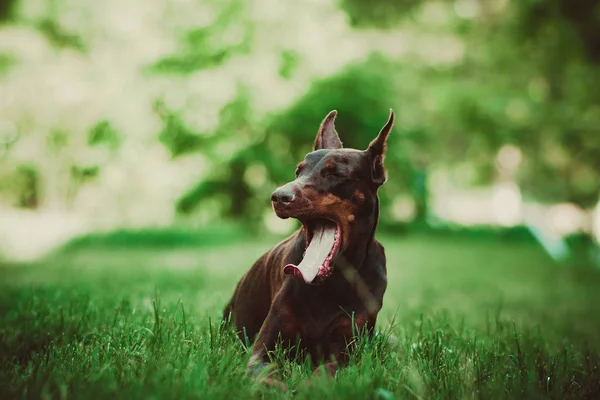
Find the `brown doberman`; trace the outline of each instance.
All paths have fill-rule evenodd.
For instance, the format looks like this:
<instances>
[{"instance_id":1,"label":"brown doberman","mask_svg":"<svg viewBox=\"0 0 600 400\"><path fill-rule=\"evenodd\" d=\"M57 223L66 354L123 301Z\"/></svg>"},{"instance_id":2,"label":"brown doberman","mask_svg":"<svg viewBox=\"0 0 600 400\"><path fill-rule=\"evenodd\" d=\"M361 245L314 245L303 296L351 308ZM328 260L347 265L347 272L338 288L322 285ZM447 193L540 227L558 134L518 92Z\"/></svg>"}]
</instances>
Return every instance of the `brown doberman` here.
<instances>
[{"instance_id":1,"label":"brown doberman","mask_svg":"<svg viewBox=\"0 0 600 400\"><path fill-rule=\"evenodd\" d=\"M250 371L256 376L266 367L272 367L269 356L278 342L303 351L316 363L336 359L325 366L332 375L337 367L347 363L350 343L358 330L365 330L372 335L387 284L385 248L374 238L379 216L378 189L387 179L383 163L387 137L393 126L394 116L392 109L386 124L365 151L344 149L333 124L338 111L333 110L327 115L321 124L313 148L296 168L296 179L277 189L270 198L275 212L279 218L297 218L303 227L258 259L238 284L231 300L224 310L224 318L233 322L242 341L245 337L255 341L249 364ZM264 383L286 387L267 374Z\"/></svg>"}]
</instances>

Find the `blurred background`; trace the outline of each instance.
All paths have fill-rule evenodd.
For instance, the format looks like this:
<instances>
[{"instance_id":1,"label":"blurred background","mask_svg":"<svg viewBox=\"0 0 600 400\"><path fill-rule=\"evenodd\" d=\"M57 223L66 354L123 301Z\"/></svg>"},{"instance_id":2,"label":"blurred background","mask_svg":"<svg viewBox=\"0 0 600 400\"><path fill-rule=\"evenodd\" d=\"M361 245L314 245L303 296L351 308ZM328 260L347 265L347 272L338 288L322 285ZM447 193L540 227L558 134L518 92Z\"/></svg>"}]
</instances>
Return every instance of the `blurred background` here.
<instances>
[{"instance_id":1,"label":"blurred background","mask_svg":"<svg viewBox=\"0 0 600 400\"><path fill-rule=\"evenodd\" d=\"M552 260L599 266L600 205L600 3L593 0L316 0L300 2L289 0L143 0L90 2L78 0L3 0L0 4L0 255L7 260L37 259L80 237L132 232L207 232L213 242L238 235L284 235L296 227L295 221L277 219L270 207L270 192L293 178L294 166L309 151L320 120L332 109L338 109L337 128L346 147L364 149L384 124L390 107L398 114L386 157L389 180L381 190L381 231L394 236L418 231L515 238L536 243Z\"/></svg>"}]
</instances>

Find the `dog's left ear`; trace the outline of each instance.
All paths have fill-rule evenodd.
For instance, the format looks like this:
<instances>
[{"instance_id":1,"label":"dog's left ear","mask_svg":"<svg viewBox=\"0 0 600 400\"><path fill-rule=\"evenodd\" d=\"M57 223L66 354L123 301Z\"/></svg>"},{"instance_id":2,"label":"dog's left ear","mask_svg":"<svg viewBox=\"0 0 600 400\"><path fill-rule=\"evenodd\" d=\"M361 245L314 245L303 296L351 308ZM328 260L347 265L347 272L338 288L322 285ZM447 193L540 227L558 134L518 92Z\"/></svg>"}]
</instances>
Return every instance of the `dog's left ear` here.
<instances>
[{"instance_id":1,"label":"dog's left ear","mask_svg":"<svg viewBox=\"0 0 600 400\"><path fill-rule=\"evenodd\" d=\"M369 156L371 164L371 169L373 182L378 185L382 185L386 181L387 177L386 171L383 164L386 148L386 144L387 138L394 124L394 113L392 109L390 109L389 119L378 135L369 145L367 152Z\"/></svg>"},{"instance_id":2,"label":"dog's left ear","mask_svg":"<svg viewBox=\"0 0 600 400\"><path fill-rule=\"evenodd\" d=\"M338 149L343 147L338 135L337 131L335 129L334 122L337 115L337 110L332 110L324 119L321 124L314 143L313 147L313 151L321 149Z\"/></svg>"}]
</instances>

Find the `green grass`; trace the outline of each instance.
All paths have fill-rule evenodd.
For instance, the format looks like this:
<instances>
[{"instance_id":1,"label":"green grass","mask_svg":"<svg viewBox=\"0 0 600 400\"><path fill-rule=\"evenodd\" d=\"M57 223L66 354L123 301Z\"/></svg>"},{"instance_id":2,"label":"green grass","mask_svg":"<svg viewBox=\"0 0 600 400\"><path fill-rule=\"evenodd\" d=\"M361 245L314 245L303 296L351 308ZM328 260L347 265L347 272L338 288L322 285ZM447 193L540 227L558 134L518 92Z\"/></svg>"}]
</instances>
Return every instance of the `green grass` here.
<instances>
[{"instance_id":1,"label":"green grass","mask_svg":"<svg viewBox=\"0 0 600 400\"><path fill-rule=\"evenodd\" d=\"M223 243L231 243L239 241L248 236L243 226L224 223L214 229L201 231L189 229L156 229L134 230L121 230L104 233L94 233L75 238L61 248L60 252L65 253L82 249L87 250L94 248L102 250L108 248L115 249L148 248L159 249L199 247L216 246Z\"/></svg>"},{"instance_id":2,"label":"green grass","mask_svg":"<svg viewBox=\"0 0 600 400\"><path fill-rule=\"evenodd\" d=\"M516 398L591 399L600 397L600 274L590 269L555 267L533 243L476 241L469 239L417 236L405 238L383 237L388 257L389 285L378 326L378 334L372 341L362 338L357 345L360 351L334 380L315 378L309 387L310 365L286 362L277 354L283 377L290 389L297 389L295 398L380 399L405 398ZM240 276L273 241L243 242L228 246L171 249L116 246L76 246L34 265L5 265L0 268L0 398L141 398L266 398L293 397L255 385L246 375L245 365L248 358L233 333L218 322L222 309ZM396 345L389 345L387 338L392 333L397 339Z\"/></svg>"}]
</instances>

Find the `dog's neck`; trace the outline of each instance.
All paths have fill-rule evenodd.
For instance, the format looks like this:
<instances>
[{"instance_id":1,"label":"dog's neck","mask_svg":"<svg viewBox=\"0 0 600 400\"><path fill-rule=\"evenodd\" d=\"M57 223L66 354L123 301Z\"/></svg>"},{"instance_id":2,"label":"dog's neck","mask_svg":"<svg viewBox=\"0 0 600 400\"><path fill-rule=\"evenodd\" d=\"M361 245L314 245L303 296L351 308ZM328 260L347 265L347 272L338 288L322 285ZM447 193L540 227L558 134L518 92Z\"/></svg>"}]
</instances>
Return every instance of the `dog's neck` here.
<instances>
[{"instance_id":1,"label":"dog's neck","mask_svg":"<svg viewBox=\"0 0 600 400\"><path fill-rule=\"evenodd\" d=\"M345 248L340 254L334 265L341 267L351 267L355 269L360 269L363 265L368 256L369 250L375 240L375 233L377 228L379 216L379 198L375 196L373 205L365 210L356 214L355 219L350 226L350 232L348 236L348 243L344 246Z\"/></svg>"}]
</instances>

